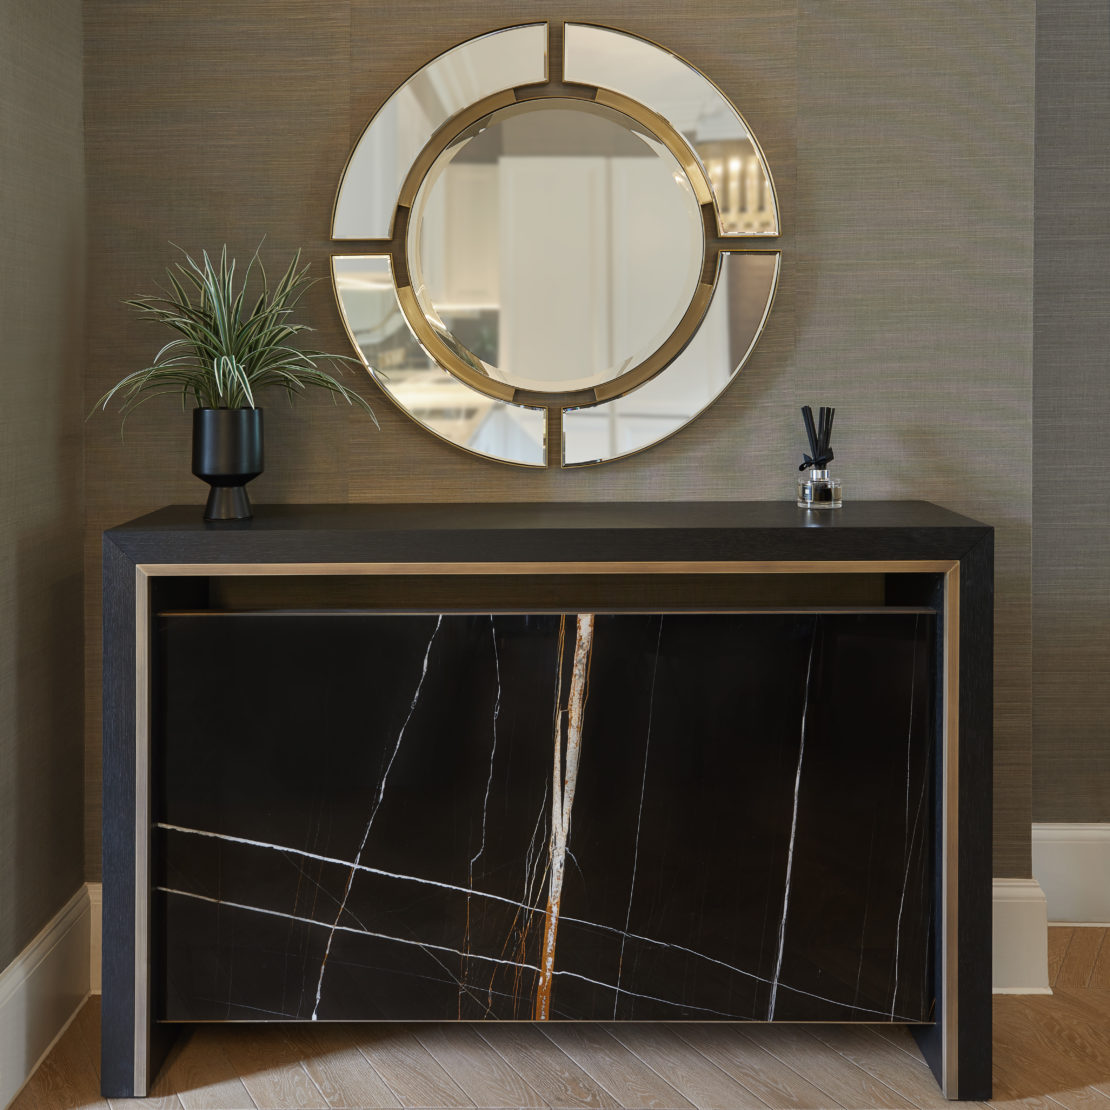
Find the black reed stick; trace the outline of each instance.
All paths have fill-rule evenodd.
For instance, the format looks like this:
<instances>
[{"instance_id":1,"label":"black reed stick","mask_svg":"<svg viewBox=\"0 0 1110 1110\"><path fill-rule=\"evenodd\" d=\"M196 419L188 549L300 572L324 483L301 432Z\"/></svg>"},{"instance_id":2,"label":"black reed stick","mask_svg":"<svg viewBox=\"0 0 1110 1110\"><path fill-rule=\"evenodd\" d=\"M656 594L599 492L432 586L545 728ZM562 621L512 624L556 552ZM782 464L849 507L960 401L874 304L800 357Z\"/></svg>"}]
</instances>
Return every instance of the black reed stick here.
<instances>
[{"instance_id":1,"label":"black reed stick","mask_svg":"<svg viewBox=\"0 0 1110 1110\"><path fill-rule=\"evenodd\" d=\"M830 446L832 426L836 408L820 406L817 426L815 427L811 405L805 405L801 409L812 456L803 454L803 461L799 466L798 470L815 469L824 469L835 456Z\"/></svg>"}]
</instances>

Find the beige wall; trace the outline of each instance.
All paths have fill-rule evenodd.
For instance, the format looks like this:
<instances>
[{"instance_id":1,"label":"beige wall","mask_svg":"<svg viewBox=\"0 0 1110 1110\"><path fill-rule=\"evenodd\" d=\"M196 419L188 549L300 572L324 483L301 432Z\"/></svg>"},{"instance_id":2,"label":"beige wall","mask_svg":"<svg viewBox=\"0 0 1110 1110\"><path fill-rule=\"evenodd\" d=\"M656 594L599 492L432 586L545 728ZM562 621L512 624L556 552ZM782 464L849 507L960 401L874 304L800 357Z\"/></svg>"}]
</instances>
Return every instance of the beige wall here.
<instances>
[{"instance_id":1,"label":"beige wall","mask_svg":"<svg viewBox=\"0 0 1110 1110\"><path fill-rule=\"evenodd\" d=\"M1110 346L1110 32L1106 5L1098 0L1040 0L1037 19L1037 82L1036 227L1033 548L1034 617L1033 814L1036 821L1110 822L1110 577L1110 484L1102 480L1110 401L1107 355Z\"/></svg>"},{"instance_id":2,"label":"beige wall","mask_svg":"<svg viewBox=\"0 0 1110 1110\"><path fill-rule=\"evenodd\" d=\"M884 0L643 3L554 2L526 16L603 21L662 42L704 69L740 105L763 144L776 178L785 226L783 280L766 335L739 380L698 424L638 457L601 468L530 473L471 458L428 436L380 398L381 433L357 415L316 400L290 412L274 401L267 412L267 472L251 488L257 501L778 499L790 497L801 448L800 403L837 405L837 461L848 498L925 498L988 521L998 529L996 874L1028 875L1030 802L1030 472L1034 2L891 4ZM162 339L121 308L120 299L149 289L173 254L168 239L194 251L227 243L242 256L267 235L266 256L279 261L301 245L320 276L326 275L330 206L348 151L369 117L393 88L427 59L465 37L523 17L519 3L424 0L399 6L379 0L329 3L87 0L86 21L90 274L87 387L90 398L150 358ZM99 850L99 539L102 528L172 501L201 504L204 490L188 472L189 420L164 398L131 417L123 445L115 418L96 418L87 431L88 871L97 874ZM329 289L322 283L307 305L320 345L340 350L345 341Z\"/></svg>"},{"instance_id":3,"label":"beige wall","mask_svg":"<svg viewBox=\"0 0 1110 1110\"><path fill-rule=\"evenodd\" d=\"M82 127L82 25L80 0L0 0L0 210L3 214L3 249L0 253L0 970L8 964L82 883L82 484L82 325L84 298L84 177Z\"/></svg>"}]
</instances>

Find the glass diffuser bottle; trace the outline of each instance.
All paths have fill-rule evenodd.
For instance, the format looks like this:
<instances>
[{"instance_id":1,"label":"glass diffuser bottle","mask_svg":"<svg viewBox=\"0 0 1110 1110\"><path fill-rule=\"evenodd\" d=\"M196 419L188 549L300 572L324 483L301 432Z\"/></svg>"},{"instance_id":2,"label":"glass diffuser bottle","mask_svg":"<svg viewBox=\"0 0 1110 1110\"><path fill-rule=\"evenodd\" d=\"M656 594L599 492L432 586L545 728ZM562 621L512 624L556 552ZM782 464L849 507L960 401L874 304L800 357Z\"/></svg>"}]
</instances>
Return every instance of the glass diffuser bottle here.
<instances>
[{"instance_id":1,"label":"glass diffuser bottle","mask_svg":"<svg viewBox=\"0 0 1110 1110\"><path fill-rule=\"evenodd\" d=\"M814 424L812 408L807 405L801 408L812 455L804 455L798 470L808 472L797 477L796 503L799 508L810 509L835 509L842 507L841 486L840 479L830 477L827 464L835 457L830 447L831 431L835 408L820 406L817 426Z\"/></svg>"},{"instance_id":2,"label":"glass diffuser bottle","mask_svg":"<svg viewBox=\"0 0 1110 1110\"><path fill-rule=\"evenodd\" d=\"M824 509L841 508L841 479L830 477L828 469L818 468L810 468L806 474L797 478L797 504L799 508L816 509Z\"/></svg>"}]
</instances>

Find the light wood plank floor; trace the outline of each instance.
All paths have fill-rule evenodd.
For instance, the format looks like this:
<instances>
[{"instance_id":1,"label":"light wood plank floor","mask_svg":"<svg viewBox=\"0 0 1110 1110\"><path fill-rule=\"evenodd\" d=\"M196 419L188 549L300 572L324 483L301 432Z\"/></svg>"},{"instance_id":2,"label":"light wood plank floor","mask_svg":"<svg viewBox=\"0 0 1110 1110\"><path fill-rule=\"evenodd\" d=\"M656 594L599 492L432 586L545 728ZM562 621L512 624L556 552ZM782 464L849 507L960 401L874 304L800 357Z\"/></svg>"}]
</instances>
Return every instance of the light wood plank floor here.
<instances>
[{"instance_id":1,"label":"light wood plank floor","mask_svg":"<svg viewBox=\"0 0 1110 1110\"><path fill-rule=\"evenodd\" d=\"M178 1045L148 1101L111 1100L111 1110L283 1110L287 1108L409 1108L564 1107L579 1110L745 1110L789 1110L907 1108L926 1110L947 1106L907 1031L899 1028L853 1026L585 1025L437 1024L387 1027L371 1025L201 1026ZM1054 996L997 996L994 1000L994 1106L1041 1110L1110 1107L1110 939L1105 928L1051 928L1050 973ZM99 998L86 1004L12 1106L12 1110L109 1110L98 1094Z\"/></svg>"}]
</instances>

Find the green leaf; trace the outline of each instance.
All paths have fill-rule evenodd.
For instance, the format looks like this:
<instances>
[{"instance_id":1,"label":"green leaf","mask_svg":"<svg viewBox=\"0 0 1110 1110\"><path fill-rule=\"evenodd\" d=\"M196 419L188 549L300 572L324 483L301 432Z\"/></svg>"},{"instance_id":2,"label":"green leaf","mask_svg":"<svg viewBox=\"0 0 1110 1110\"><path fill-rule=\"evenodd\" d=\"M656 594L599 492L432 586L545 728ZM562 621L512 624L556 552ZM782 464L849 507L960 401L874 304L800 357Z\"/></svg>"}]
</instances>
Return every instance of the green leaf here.
<instances>
[{"instance_id":1,"label":"green leaf","mask_svg":"<svg viewBox=\"0 0 1110 1110\"><path fill-rule=\"evenodd\" d=\"M148 399L169 392L203 407L255 407L257 390L272 387L283 389L291 403L294 395L315 387L366 411L378 425L370 403L317 365L321 361L342 372L343 363L358 363L353 357L295 347L296 337L311 328L290 318L303 295L314 283L298 249L275 285L269 282L258 245L237 283L237 264L224 244L216 257L203 250L199 261L180 248L182 258L166 269L167 286L154 295L135 297L124 302L142 317L170 328L177 335L162 346L149 366L125 375L98 400L93 412L119 401L124 416ZM252 281L262 286L256 296L247 292Z\"/></svg>"}]
</instances>

